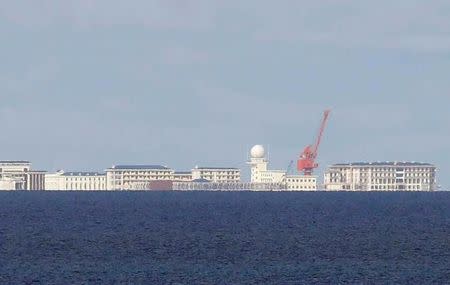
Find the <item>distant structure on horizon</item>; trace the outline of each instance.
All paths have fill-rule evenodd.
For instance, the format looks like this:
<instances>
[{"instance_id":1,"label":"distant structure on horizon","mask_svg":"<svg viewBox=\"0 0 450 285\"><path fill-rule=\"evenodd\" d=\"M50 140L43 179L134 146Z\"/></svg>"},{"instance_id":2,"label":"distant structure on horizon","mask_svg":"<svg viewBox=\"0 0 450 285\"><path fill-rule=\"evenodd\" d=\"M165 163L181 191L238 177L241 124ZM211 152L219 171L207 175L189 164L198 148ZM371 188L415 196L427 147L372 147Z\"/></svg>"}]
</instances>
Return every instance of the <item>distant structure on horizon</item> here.
<instances>
[{"instance_id":1,"label":"distant structure on horizon","mask_svg":"<svg viewBox=\"0 0 450 285\"><path fill-rule=\"evenodd\" d=\"M241 169L232 167L194 167L191 171L177 172L167 166L157 165L115 165L102 172L66 172L62 170L52 173L32 170L30 161L0 161L0 190L23 190L102 191L131 191L136 190L223 191L311 191L319 190L330 191L433 191L437 190L436 179L436 167L430 163L407 162L363 162L334 164L327 169L324 175L324 185L319 189L316 176L290 173L291 164L287 170L268 170L269 163L264 147L256 144L250 151L250 157L248 162L251 172L251 178L249 182L241 182Z\"/></svg>"},{"instance_id":2,"label":"distant structure on horizon","mask_svg":"<svg viewBox=\"0 0 450 285\"><path fill-rule=\"evenodd\" d=\"M106 174L97 172L65 172L62 170L60 170L55 173L45 173L45 190L73 190L77 191L94 190L107 190L106 185Z\"/></svg>"},{"instance_id":3,"label":"distant structure on horizon","mask_svg":"<svg viewBox=\"0 0 450 285\"><path fill-rule=\"evenodd\" d=\"M289 170L268 170L268 164L269 162L266 156L265 150L262 145L254 145L250 151L250 159L248 163L251 169L251 183L277 183L281 185L281 190L292 191L312 191L317 190L317 177L312 175L302 175L288 174Z\"/></svg>"},{"instance_id":4,"label":"distant structure on horizon","mask_svg":"<svg viewBox=\"0 0 450 285\"><path fill-rule=\"evenodd\" d=\"M324 190L337 191L341 190L346 191L436 191L436 167L430 163L407 162L359 162L353 163L334 164L327 169L324 176Z\"/></svg>"},{"instance_id":5,"label":"distant structure on horizon","mask_svg":"<svg viewBox=\"0 0 450 285\"><path fill-rule=\"evenodd\" d=\"M28 161L22 161L7 160L3 161L0 161L0 190L45 190L45 171L36 171L31 169L31 163Z\"/></svg>"},{"instance_id":6,"label":"distant structure on horizon","mask_svg":"<svg viewBox=\"0 0 450 285\"><path fill-rule=\"evenodd\" d=\"M240 169L229 167L196 167L189 172L175 172L174 170L162 165L119 165L106 169L107 190L153 190L151 189L166 190L173 189L173 183L189 183L193 181L200 180L211 183L233 183L240 182L241 176Z\"/></svg>"}]
</instances>

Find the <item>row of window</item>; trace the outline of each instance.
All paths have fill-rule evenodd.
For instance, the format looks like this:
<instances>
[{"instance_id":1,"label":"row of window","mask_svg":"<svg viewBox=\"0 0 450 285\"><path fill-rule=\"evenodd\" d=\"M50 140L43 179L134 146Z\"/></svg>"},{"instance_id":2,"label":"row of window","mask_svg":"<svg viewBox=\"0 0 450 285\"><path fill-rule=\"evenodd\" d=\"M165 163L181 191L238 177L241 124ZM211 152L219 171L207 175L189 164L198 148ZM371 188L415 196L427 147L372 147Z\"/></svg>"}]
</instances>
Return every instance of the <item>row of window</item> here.
<instances>
[{"instance_id":1,"label":"row of window","mask_svg":"<svg viewBox=\"0 0 450 285\"><path fill-rule=\"evenodd\" d=\"M85 183L81 184L77 183L71 183L66 186L68 186L67 189L72 190L94 190L99 189L97 190L106 189L105 184L91 184Z\"/></svg>"},{"instance_id":2,"label":"row of window","mask_svg":"<svg viewBox=\"0 0 450 285\"><path fill-rule=\"evenodd\" d=\"M398 174L392 173L374 173L371 175L366 174L368 173L362 173L360 176L361 178L374 177L430 177L432 176L431 173L405 173L404 175L402 174L396 173ZM336 173L331 173L330 172L329 177L333 178L340 177L348 177L345 174L343 175ZM351 175L348 175L349 176L351 177ZM357 177L359 177L358 176L354 176Z\"/></svg>"},{"instance_id":3,"label":"row of window","mask_svg":"<svg viewBox=\"0 0 450 285\"><path fill-rule=\"evenodd\" d=\"M202 174L203 175L212 175L216 174L223 175L239 175L239 172L241 171L213 171L215 172L207 171L200 171L198 172Z\"/></svg>"},{"instance_id":4,"label":"row of window","mask_svg":"<svg viewBox=\"0 0 450 285\"><path fill-rule=\"evenodd\" d=\"M290 182L315 182L315 179L305 179L307 178L301 179L294 179L288 178L287 181Z\"/></svg>"},{"instance_id":5,"label":"row of window","mask_svg":"<svg viewBox=\"0 0 450 285\"><path fill-rule=\"evenodd\" d=\"M240 179L240 176L239 175L233 176L217 176L205 175L201 175L203 176L199 176L205 179L210 179L208 180L215 179Z\"/></svg>"},{"instance_id":6,"label":"row of window","mask_svg":"<svg viewBox=\"0 0 450 285\"><path fill-rule=\"evenodd\" d=\"M414 183L428 183L431 181L428 179L372 179L370 181L372 184L376 183L380 184L384 184L403 183L411 184ZM361 179L361 183L366 183L370 180L363 179L362 181Z\"/></svg>"},{"instance_id":7,"label":"row of window","mask_svg":"<svg viewBox=\"0 0 450 285\"><path fill-rule=\"evenodd\" d=\"M415 167L412 167L408 168L336 168L329 169L335 171L337 170L341 172L348 171L359 171L363 173L366 172L417 172L429 172L433 170L433 168L432 167L426 168Z\"/></svg>"},{"instance_id":8,"label":"row of window","mask_svg":"<svg viewBox=\"0 0 450 285\"><path fill-rule=\"evenodd\" d=\"M66 181L94 181L99 180L104 181L107 179L103 177L103 178L86 177L79 177L81 178L74 177L76 178L66 178Z\"/></svg>"},{"instance_id":9,"label":"row of window","mask_svg":"<svg viewBox=\"0 0 450 285\"><path fill-rule=\"evenodd\" d=\"M372 180L366 179L362 179L354 183L356 184L360 183L365 184L369 183L369 180L371 184L393 184L397 183L416 184L427 184L432 182L432 180L430 179L370 179ZM330 184L331 183L341 183L346 182L341 179L336 178L333 178L329 179Z\"/></svg>"},{"instance_id":10,"label":"row of window","mask_svg":"<svg viewBox=\"0 0 450 285\"><path fill-rule=\"evenodd\" d=\"M286 188L291 189L301 189L306 190L304 189L308 190L307 189L311 190L315 190L317 188L314 186L307 185L303 186L301 185L298 185L294 186L289 186Z\"/></svg>"},{"instance_id":11,"label":"row of window","mask_svg":"<svg viewBox=\"0 0 450 285\"><path fill-rule=\"evenodd\" d=\"M419 185L408 185L404 187L393 186L379 185L372 185L370 189L373 190L423 190L421 186Z\"/></svg>"},{"instance_id":12,"label":"row of window","mask_svg":"<svg viewBox=\"0 0 450 285\"><path fill-rule=\"evenodd\" d=\"M118 178L121 179L148 179L162 177L168 179L172 178L174 176L168 175L156 175L144 176L130 175L126 175ZM118 177L116 176L115 178L117 179Z\"/></svg>"},{"instance_id":13,"label":"row of window","mask_svg":"<svg viewBox=\"0 0 450 285\"><path fill-rule=\"evenodd\" d=\"M150 174L157 175L170 175L174 173L173 171L115 171L111 173L114 175L146 175Z\"/></svg>"}]
</instances>

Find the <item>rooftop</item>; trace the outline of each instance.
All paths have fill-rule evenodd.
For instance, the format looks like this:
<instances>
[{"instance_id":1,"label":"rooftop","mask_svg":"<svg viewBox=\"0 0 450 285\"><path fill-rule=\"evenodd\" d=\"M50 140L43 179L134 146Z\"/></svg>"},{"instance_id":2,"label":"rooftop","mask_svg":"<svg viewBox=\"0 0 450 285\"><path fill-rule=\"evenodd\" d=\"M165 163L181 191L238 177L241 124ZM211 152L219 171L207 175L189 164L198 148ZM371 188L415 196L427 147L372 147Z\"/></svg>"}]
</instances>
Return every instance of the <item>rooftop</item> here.
<instances>
[{"instance_id":1,"label":"rooftop","mask_svg":"<svg viewBox=\"0 0 450 285\"><path fill-rule=\"evenodd\" d=\"M136 169L141 170L147 169L156 170L169 170L169 168L165 166L159 165L116 165L109 168L111 169L128 170L132 170Z\"/></svg>"},{"instance_id":2,"label":"rooftop","mask_svg":"<svg viewBox=\"0 0 450 285\"><path fill-rule=\"evenodd\" d=\"M18 160L2 160L1 162L0 160L0 164L10 163L19 164L30 164L30 161Z\"/></svg>"},{"instance_id":3,"label":"rooftop","mask_svg":"<svg viewBox=\"0 0 450 285\"><path fill-rule=\"evenodd\" d=\"M341 163L335 164L332 166L433 166L432 164L419 162L392 162L386 161L388 162L363 162L345 163Z\"/></svg>"},{"instance_id":4,"label":"rooftop","mask_svg":"<svg viewBox=\"0 0 450 285\"><path fill-rule=\"evenodd\" d=\"M238 168L228 167L195 167L195 169L206 170L204 169L211 170L238 170Z\"/></svg>"},{"instance_id":5,"label":"rooftop","mask_svg":"<svg viewBox=\"0 0 450 285\"><path fill-rule=\"evenodd\" d=\"M105 175L104 173L94 172L65 172L61 174L64 176L101 176Z\"/></svg>"}]
</instances>

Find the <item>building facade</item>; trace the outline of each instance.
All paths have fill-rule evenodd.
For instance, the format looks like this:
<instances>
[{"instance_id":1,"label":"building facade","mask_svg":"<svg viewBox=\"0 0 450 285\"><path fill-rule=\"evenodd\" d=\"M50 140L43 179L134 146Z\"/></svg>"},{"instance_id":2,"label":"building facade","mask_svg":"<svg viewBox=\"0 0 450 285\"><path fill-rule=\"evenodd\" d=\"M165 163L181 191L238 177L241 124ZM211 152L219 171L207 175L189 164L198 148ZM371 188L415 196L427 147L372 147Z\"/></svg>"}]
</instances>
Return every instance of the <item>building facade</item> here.
<instances>
[{"instance_id":1,"label":"building facade","mask_svg":"<svg viewBox=\"0 0 450 285\"><path fill-rule=\"evenodd\" d=\"M250 152L250 158L248 162L250 166L251 176L251 183L272 184L279 184L283 185L283 191L310 191L317 190L317 176L293 175L289 175L288 171L278 170L269 170L268 165L269 161L266 157L264 147L260 145L255 145Z\"/></svg>"},{"instance_id":2,"label":"building facade","mask_svg":"<svg viewBox=\"0 0 450 285\"><path fill-rule=\"evenodd\" d=\"M436 167L428 163L406 162L379 162L369 163L362 162L358 163L336 164L327 169L324 178L324 186L326 190L363 191L432 191L436 190Z\"/></svg>"},{"instance_id":3,"label":"building facade","mask_svg":"<svg viewBox=\"0 0 450 285\"><path fill-rule=\"evenodd\" d=\"M31 169L31 163L28 161L0 161L0 190L45 190L45 171L35 171Z\"/></svg>"},{"instance_id":4,"label":"building facade","mask_svg":"<svg viewBox=\"0 0 450 285\"><path fill-rule=\"evenodd\" d=\"M285 191L285 186L281 183L260 183L238 182L211 182L205 179L197 179L192 181L186 182L173 182L173 190L180 191Z\"/></svg>"},{"instance_id":5,"label":"building facade","mask_svg":"<svg viewBox=\"0 0 450 285\"><path fill-rule=\"evenodd\" d=\"M288 191L313 191L317 190L317 178L316 176L294 175L287 175L286 178L285 183L287 192Z\"/></svg>"},{"instance_id":6,"label":"building facade","mask_svg":"<svg viewBox=\"0 0 450 285\"><path fill-rule=\"evenodd\" d=\"M251 183L281 183L285 181L286 175L286 171L278 170L268 170L268 165L269 161L267 160L263 146L259 145L255 145L250 152L250 160L246 163L250 165Z\"/></svg>"},{"instance_id":7,"label":"building facade","mask_svg":"<svg viewBox=\"0 0 450 285\"><path fill-rule=\"evenodd\" d=\"M59 171L55 173L49 173L45 175L45 190L71 190L75 191L100 190L106 190L106 174L102 173L94 172L69 172Z\"/></svg>"},{"instance_id":8,"label":"building facade","mask_svg":"<svg viewBox=\"0 0 450 285\"><path fill-rule=\"evenodd\" d=\"M208 167L195 167L192 171L192 180L203 179L207 180L211 182L224 183L231 183L240 182L241 178L241 174L240 169L236 168Z\"/></svg>"},{"instance_id":9,"label":"building facade","mask_svg":"<svg viewBox=\"0 0 450 285\"><path fill-rule=\"evenodd\" d=\"M176 182L188 182L193 180L191 172L174 172L174 176L173 181Z\"/></svg>"},{"instance_id":10,"label":"building facade","mask_svg":"<svg viewBox=\"0 0 450 285\"><path fill-rule=\"evenodd\" d=\"M153 181L174 181L174 171L166 166L156 165L116 165L106 170L106 190L145 190L150 187Z\"/></svg>"},{"instance_id":11,"label":"building facade","mask_svg":"<svg viewBox=\"0 0 450 285\"><path fill-rule=\"evenodd\" d=\"M45 177L46 171L36 171L32 170L25 174L25 190L45 190Z\"/></svg>"}]
</instances>

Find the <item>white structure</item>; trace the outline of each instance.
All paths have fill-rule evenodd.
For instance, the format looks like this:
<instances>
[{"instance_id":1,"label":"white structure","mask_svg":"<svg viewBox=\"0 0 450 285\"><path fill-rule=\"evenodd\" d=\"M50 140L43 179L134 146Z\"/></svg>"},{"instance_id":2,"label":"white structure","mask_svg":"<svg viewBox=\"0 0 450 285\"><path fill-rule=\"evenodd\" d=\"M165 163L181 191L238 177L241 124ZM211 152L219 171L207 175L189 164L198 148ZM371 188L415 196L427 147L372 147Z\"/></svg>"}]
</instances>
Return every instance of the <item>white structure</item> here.
<instances>
[{"instance_id":1,"label":"white structure","mask_svg":"<svg viewBox=\"0 0 450 285\"><path fill-rule=\"evenodd\" d=\"M241 176L240 169L236 168L208 167L200 167L196 166L192 171L192 180L204 179L211 182L224 183L231 183L240 182Z\"/></svg>"},{"instance_id":2,"label":"white structure","mask_svg":"<svg viewBox=\"0 0 450 285\"><path fill-rule=\"evenodd\" d=\"M267 160L264 147L261 145L255 145L250 152L250 159L248 163L251 169L251 183L282 183L284 186L284 190L291 191L311 191L317 189L317 178L314 176L292 175L288 175L287 171L279 170L268 170L268 165L269 161Z\"/></svg>"},{"instance_id":3,"label":"white structure","mask_svg":"<svg viewBox=\"0 0 450 285\"><path fill-rule=\"evenodd\" d=\"M260 183L238 182L210 182L205 179L198 179L188 182L173 182L173 190L182 191L284 191L285 189L284 185L280 183Z\"/></svg>"},{"instance_id":4,"label":"white structure","mask_svg":"<svg viewBox=\"0 0 450 285\"><path fill-rule=\"evenodd\" d=\"M262 173L267 173L268 164L268 160L266 159L264 146L260 145L255 145L250 151L250 159L247 163L250 165L251 171L251 183L263 183ZM264 178L267 179L267 177Z\"/></svg>"},{"instance_id":5,"label":"white structure","mask_svg":"<svg viewBox=\"0 0 450 285\"><path fill-rule=\"evenodd\" d=\"M11 178L5 177L0 180L0 190L16 190L17 181Z\"/></svg>"},{"instance_id":6,"label":"white structure","mask_svg":"<svg viewBox=\"0 0 450 285\"><path fill-rule=\"evenodd\" d=\"M371 163L362 162L356 163L336 164L328 168L325 174L324 181L325 190L365 191L434 191L436 188L436 167L428 163L406 162L379 162Z\"/></svg>"},{"instance_id":7,"label":"white structure","mask_svg":"<svg viewBox=\"0 0 450 285\"><path fill-rule=\"evenodd\" d=\"M35 171L31 170L31 163L28 161L0 161L0 190L44 190L45 184L45 171Z\"/></svg>"},{"instance_id":8,"label":"white structure","mask_svg":"<svg viewBox=\"0 0 450 285\"><path fill-rule=\"evenodd\" d=\"M167 167L159 165L116 165L106 170L106 190L138 190L146 188L149 183L153 181L174 181L174 171Z\"/></svg>"},{"instance_id":9,"label":"white structure","mask_svg":"<svg viewBox=\"0 0 450 285\"><path fill-rule=\"evenodd\" d=\"M193 180L191 172L175 172L174 175L173 181L178 182L188 182Z\"/></svg>"},{"instance_id":10,"label":"white structure","mask_svg":"<svg viewBox=\"0 0 450 285\"><path fill-rule=\"evenodd\" d=\"M286 182L286 190L289 191L312 191L317 190L317 178L316 176L294 175L288 175L287 174L285 184Z\"/></svg>"},{"instance_id":11,"label":"white structure","mask_svg":"<svg viewBox=\"0 0 450 285\"><path fill-rule=\"evenodd\" d=\"M45 190L67 190L66 188L66 184L63 176L61 175L65 172L63 171L58 171L55 173L49 173L45 174Z\"/></svg>"},{"instance_id":12,"label":"white structure","mask_svg":"<svg viewBox=\"0 0 450 285\"><path fill-rule=\"evenodd\" d=\"M34 170L30 171L25 175L26 179L25 190L45 190L45 177L46 171L32 171Z\"/></svg>"},{"instance_id":13,"label":"white structure","mask_svg":"<svg viewBox=\"0 0 450 285\"><path fill-rule=\"evenodd\" d=\"M73 190L77 191L94 190L106 190L106 174L102 173L92 172L69 172L59 171L55 173L49 173L45 175L45 190Z\"/></svg>"},{"instance_id":14,"label":"white structure","mask_svg":"<svg viewBox=\"0 0 450 285\"><path fill-rule=\"evenodd\" d=\"M250 160L248 163L251 169L251 183L279 183L283 182L286 176L286 172L281 170L268 170L268 160L267 160L264 147L261 145L255 145L250 152Z\"/></svg>"}]
</instances>

